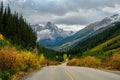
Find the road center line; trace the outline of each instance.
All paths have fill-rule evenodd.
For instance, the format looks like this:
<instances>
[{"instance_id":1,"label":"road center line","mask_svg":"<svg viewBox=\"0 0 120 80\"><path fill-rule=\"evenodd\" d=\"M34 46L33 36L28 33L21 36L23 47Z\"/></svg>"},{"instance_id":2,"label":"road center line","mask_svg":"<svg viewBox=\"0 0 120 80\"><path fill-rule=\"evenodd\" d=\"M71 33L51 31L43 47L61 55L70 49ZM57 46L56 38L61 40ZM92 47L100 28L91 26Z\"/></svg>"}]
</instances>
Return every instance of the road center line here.
<instances>
[{"instance_id":1,"label":"road center line","mask_svg":"<svg viewBox=\"0 0 120 80\"><path fill-rule=\"evenodd\" d=\"M71 80L75 80L71 74L64 68L61 68L68 76Z\"/></svg>"}]
</instances>

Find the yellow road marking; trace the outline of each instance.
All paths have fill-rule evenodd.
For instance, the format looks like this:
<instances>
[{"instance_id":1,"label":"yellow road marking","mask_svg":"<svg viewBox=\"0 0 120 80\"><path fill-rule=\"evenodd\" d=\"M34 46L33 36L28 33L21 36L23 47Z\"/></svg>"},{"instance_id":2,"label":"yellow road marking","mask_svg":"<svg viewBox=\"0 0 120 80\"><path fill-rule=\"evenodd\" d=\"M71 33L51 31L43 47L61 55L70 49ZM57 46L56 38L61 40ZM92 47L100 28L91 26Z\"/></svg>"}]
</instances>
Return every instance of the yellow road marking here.
<instances>
[{"instance_id":1,"label":"yellow road marking","mask_svg":"<svg viewBox=\"0 0 120 80\"><path fill-rule=\"evenodd\" d=\"M63 68L61 68L69 77L71 80L74 80L73 76L65 69Z\"/></svg>"}]
</instances>

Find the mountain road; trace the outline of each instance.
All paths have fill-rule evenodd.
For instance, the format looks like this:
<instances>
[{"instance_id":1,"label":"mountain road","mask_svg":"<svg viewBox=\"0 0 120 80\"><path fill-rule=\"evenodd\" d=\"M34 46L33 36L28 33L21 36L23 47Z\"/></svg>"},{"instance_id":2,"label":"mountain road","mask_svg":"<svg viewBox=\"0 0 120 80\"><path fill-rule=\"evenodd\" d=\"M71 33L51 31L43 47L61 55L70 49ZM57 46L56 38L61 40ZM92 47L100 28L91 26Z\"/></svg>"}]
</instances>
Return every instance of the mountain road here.
<instances>
[{"instance_id":1,"label":"mountain road","mask_svg":"<svg viewBox=\"0 0 120 80\"><path fill-rule=\"evenodd\" d=\"M92 68L83 67L79 67L69 66L60 65L58 66L51 66L45 67L37 71L33 72L29 74L28 74L22 78L18 80L120 80L120 75L112 73L105 71L100 70Z\"/></svg>"}]
</instances>

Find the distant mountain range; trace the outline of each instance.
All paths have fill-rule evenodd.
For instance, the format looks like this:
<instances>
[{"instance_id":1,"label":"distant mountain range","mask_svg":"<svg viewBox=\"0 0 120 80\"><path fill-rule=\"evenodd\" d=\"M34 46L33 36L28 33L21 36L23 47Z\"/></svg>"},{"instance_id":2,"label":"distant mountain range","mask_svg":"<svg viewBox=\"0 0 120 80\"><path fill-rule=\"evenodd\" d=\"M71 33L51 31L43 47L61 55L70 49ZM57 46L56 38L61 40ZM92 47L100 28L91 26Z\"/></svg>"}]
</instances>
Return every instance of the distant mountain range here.
<instances>
[{"instance_id":1,"label":"distant mountain range","mask_svg":"<svg viewBox=\"0 0 120 80\"><path fill-rule=\"evenodd\" d=\"M94 35L99 33L105 29L109 27L106 26L113 24L112 23L120 21L120 14L118 13L119 14L115 14L111 16L105 18L99 21L95 22L91 24L90 24L83 29L79 31L73 35L66 38L61 41L57 44L56 43L55 47L51 48L58 51L67 50L72 48L77 45L80 41L84 40Z\"/></svg>"},{"instance_id":2,"label":"distant mountain range","mask_svg":"<svg viewBox=\"0 0 120 80\"><path fill-rule=\"evenodd\" d=\"M70 31L64 31L64 30L59 28L54 24L50 22L49 22L44 26L38 25L40 24L31 25L35 32L36 30L37 34L37 35L39 43L47 48L54 49L52 50L60 51L67 50L72 48L76 45L81 41L86 39L99 33L105 29L109 27L106 26L111 25L111 23L117 22L120 21L120 15L119 13L117 14L113 14L112 16L106 17L103 19L90 24L83 29L79 31L74 34L74 32Z\"/></svg>"},{"instance_id":3,"label":"distant mountain range","mask_svg":"<svg viewBox=\"0 0 120 80\"><path fill-rule=\"evenodd\" d=\"M52 46L56 44L60 41L69 36L73 35L75 33L72 31L64 31L64 30L59 28L54 24L51 22L47 22L46 25L37 24L31 25L33 30L37 33L37 41L38 41L40 45L45 46L47 48Z\"/></svg>"}]
</instances>

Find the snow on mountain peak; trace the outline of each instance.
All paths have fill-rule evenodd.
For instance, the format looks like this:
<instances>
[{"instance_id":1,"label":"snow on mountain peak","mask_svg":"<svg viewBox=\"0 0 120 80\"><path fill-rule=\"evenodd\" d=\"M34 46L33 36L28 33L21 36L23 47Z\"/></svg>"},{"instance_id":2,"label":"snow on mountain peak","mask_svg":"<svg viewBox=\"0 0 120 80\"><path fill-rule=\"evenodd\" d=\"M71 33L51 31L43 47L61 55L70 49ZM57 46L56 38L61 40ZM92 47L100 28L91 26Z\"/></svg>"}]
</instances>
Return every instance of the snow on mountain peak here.
<instances>
[{"instance_id":1,"label":"snow on mountain peak","mask_svg":"<svg viewBox=\"0 0 120 80\"><path fill-rule=\"evenodd\" d=\"M110 24L115 22L120 21L120 10L118 15L118 12L113 14L114 15L106 17L100 21L98 21L87 26L92 27L93 27L93 28L95 31L103 27L105 27Z\"/></svg>"},{"instance_id":2,"label":"snow on mountain peak","mask_svg":"<svg viewBox=\"0 0 120 80\"><path fill-rule=\"evenodd\" d=\"M69 36L73 34L73 32L69 31L64 31L64 30L59 28L54 24L52 22L48 22L44 25L46 26L44 26L37 24L31 25L33 30L37 33L37 41L44 40L45 39L56 40L56 39L61 37L62 38L68 37Z\"/></svg>"}]
</instances>

